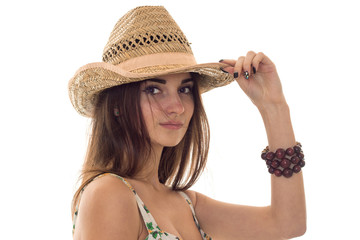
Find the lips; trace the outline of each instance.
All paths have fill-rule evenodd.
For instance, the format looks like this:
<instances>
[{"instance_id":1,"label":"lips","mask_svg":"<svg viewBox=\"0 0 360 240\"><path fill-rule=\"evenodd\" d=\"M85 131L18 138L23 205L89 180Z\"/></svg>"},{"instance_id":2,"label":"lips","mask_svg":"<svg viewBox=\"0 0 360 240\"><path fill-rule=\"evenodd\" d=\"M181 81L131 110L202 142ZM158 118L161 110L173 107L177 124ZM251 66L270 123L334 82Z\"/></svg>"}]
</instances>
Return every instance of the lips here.
<instances>
[{"instance_id":1,"label":"lips","mask_svg":"<svg viewBox=\"0 0 360 240\"><path fill-rule=\"evenodd\" d=\"M169 121L169 122L160 123L161 126L165 128L170 129L176 130L182 128L184 124L180 122L173 121Z\"/></svg>"}]
</instances>

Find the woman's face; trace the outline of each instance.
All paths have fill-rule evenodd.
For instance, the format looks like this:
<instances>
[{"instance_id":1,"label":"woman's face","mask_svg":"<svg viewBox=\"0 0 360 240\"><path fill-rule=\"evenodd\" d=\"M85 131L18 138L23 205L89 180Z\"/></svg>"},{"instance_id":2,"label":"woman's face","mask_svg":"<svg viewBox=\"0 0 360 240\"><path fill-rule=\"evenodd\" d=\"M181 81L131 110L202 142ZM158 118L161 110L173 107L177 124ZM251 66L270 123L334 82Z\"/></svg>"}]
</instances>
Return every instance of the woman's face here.
<instances>
[{"instance_id":1,"label":"woman's face","mask_svg":"<svg viewBox=\"0 0 360 240\"><path fill-rule=\"evenodd\" d=\"M140 103L142 112L152 145L157 145L165 147L176 146L183 138L188 128L189 123L192 117L194 109L194 103L192 91L194 83L190 73L181 73L179 74L167 75L147 80L142 83L140 88L141 90Z\"/></svg>"}]
</instances>

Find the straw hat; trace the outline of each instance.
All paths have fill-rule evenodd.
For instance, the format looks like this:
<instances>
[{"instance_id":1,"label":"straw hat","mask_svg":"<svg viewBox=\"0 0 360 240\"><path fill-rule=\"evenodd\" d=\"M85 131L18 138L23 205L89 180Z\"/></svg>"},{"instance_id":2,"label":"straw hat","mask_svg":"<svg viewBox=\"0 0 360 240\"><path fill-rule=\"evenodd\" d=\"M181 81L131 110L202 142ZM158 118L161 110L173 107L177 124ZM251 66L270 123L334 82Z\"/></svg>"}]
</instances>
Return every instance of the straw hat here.
<instances>
[{"instance_id":1,"label":"straw hat","mask_svg":"<svg viewBox=\"0 0 360 240\"><path fill-rule=\"evenodd\" d=\"M233 77L229 74L223 72L219 68L227 65L220 63L197 64L193 55L189 42L179 27L164 7L160 6L146 6L133 9L124 15L116 24L104 49L102 57L103 62L90 63L80 68L69 82L69 95L73 106L81 115L91 117L94 104L99 93L108 88L119 85L143 80L163 75L187 72L199 73L199 79L197 79L201 93L208 91L214 88L226 85L233 81Z\"/></svg>"}]
</instances>

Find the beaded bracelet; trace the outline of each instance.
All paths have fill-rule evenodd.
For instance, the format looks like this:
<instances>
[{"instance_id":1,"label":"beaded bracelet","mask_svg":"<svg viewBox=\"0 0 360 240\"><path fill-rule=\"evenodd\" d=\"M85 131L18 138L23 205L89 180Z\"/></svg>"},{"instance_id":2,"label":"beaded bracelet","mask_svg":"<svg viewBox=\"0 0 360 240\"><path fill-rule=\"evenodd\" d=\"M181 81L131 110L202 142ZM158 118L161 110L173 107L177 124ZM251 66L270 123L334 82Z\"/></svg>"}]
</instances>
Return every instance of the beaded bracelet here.
<instances>
[{"instance_id":1,"label":"beaded bracelet","mask_svg":"<svg viewBox=\"0 0 360 240\"><path fill-rule=\"evenodd\" d=\"M281 148L278 149L274 152L269 151L268 145L262 152L261 157L266 163L268 170L269 174L274 174L278 177L283 176L288 178L292 176L294 172L295 173L301 172L301 168L305 167L304 155L302 149L301 150L302 145L298 141L294 147L287 148L286 150Z\"/></svg>"}]
</instances>

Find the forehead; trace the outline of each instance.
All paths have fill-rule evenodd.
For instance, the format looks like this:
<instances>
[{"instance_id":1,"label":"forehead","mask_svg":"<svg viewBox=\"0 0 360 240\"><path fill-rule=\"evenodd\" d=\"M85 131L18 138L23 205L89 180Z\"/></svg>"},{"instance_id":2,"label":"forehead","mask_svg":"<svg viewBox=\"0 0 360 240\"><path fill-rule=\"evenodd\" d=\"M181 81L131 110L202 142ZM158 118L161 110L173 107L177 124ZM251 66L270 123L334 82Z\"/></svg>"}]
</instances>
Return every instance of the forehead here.
<instances>
[{"instance_id":1,"label":"forehead","mask_svg":"<svg viewBox=\"0 0 360 240\"><path fill-rule=\"evenodd\" d=\"M152 81L160 83L165 84L168 82L177 83L181 83L181 84L194 81L193 80L192 77L190 73L178 73L180 74L175 74L159 76L155 78L149 79L146 81Z\"/></svg>"}]
</instances>

